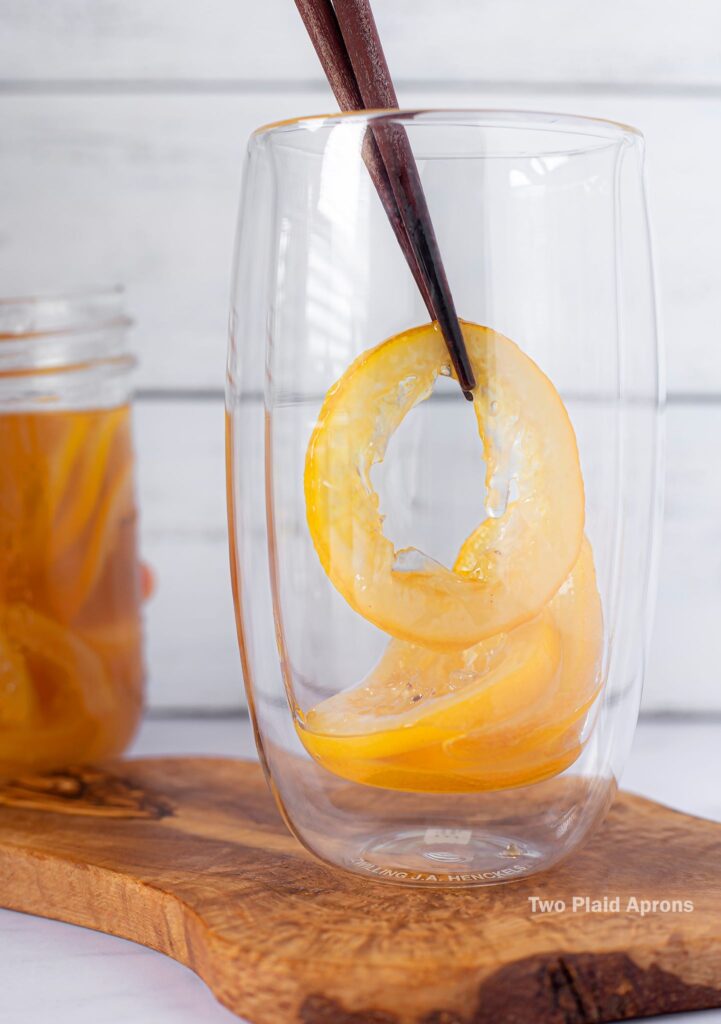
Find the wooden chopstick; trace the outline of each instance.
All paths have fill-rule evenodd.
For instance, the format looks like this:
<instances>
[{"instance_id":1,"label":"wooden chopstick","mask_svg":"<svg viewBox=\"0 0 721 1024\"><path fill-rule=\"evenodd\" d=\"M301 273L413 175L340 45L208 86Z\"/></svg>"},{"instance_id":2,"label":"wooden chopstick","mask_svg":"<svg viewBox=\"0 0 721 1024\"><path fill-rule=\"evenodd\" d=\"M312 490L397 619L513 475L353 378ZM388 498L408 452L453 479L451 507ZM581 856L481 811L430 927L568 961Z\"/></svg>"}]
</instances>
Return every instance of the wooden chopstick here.
<instances>
[{"instance_id":1,"label":"wooden chopstick","mask_svg":"<svg viewBox=\"0 0 721 1024\"><path fill-rule=\"evenodd\" d=\"M341 109L345 111L363 110L364 104L344 42L331 0L296 0L297 7L332 90ZM403 224L394 195L390 180L374 137L369 132L364 140L362 156L397 239L406 259L432 319L436 318L426 282Z\"/></svg>"},{"instance_id":2,"label":"wooden chopstick","mask_svg":"<svg viewBox=\"0 0 721 1024\"><path fill-rule=\"evenodd\" d=\"M379 119L370 126L372 134L364 146L363 156L394 231L431 316L438 321L462 390L470 401L475 382L414 156L404 126ZM398 109L397 98L371 9L369 0L335 0L335 8L330 0L294 0L337 100L342 110Z\"/></svg>"}]
</instances>

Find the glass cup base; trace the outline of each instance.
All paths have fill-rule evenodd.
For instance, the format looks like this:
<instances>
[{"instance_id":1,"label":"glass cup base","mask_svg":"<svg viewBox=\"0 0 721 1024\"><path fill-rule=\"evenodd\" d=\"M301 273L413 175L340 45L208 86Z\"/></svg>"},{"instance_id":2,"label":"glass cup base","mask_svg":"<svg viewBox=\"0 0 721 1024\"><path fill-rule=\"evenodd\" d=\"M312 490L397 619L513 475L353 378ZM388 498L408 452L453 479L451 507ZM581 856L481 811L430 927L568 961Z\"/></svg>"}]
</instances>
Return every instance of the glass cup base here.
<instances>
[{"instance_id":1,"label":"glass cup base","mask_svg":"<svg viewBox=\"0 0 721 1024\"><path fill-rule=\"evenodd\" d=\"M345 867L355 873L398 884L452 888L491 885L514 880L540 871L550 863L549 853L511 834L500 834L469 828L462 823L455 827L406 829L387 832L368 837L355 856L347 858Z\"/></svg>"}]
</instances>

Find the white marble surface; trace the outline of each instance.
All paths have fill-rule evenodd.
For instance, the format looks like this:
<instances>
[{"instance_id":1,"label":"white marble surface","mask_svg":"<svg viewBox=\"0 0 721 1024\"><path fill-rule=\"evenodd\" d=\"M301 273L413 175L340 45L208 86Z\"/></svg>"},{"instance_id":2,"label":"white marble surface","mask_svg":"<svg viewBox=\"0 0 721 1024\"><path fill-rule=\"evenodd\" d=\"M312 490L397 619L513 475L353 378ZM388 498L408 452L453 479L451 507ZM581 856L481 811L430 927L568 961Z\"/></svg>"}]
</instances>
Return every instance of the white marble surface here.
<instances>
[{"instance_id":1,"label":"white marble surface","mask_svg":"<svg viewBox=\"0 0 721 1024\"><path fill-rule=\"evenodd\" d=\"M219 1005L191 971L157 953L125 941L75 927L0 910L0 1024L132 1024L230 1024L239 1020ZM666 720L644 720L638 727L634 750L622 783L626 788L687 811L721 820L721 793L717 784L721 774L721 722ZM222 720L158 720L145 723L134 747L133 754L191 753L248 756L254 752L248 721L238 718ZM669 1024L721 1024L721 1009L699 1013L663 1017Z\"/></svg>"}]
</instances>

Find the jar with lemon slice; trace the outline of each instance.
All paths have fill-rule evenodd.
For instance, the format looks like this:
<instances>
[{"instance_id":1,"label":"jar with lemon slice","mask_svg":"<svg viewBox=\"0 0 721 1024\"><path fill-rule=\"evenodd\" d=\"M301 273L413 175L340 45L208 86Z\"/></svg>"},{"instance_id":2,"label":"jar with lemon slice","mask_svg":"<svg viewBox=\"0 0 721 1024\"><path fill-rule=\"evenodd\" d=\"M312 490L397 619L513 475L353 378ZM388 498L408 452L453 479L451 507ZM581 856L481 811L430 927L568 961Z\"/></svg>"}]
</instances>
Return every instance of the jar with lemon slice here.
<instances>
[{"instance_id":1,"label":"jar with lemon slice","mask_svg":"<svg viewBox=\"0 0 721 1024\"><path fill-rule=\"evenodd\" d=\"M481 885L517 878L548 867L577 846L608 807L633 729L640 691L658 492L659 387L652 285L642 181L642 140L632 128L588 119L513 112L436 111L312 118L259 130L250 143L241 211L228 362L227 453L232 572L244 676L261 754L285 818L304 844L324 860L372 878L418 885ZM463 401L438 323L429 321L362 164L363 140L378 116L404 125L415 154L459 312L462 335L475 377L471 403Z\"/></svg>"},{"instance_id":2,"label":"jar with lemon slice","mask_svg":"<svg viewBox=\"0 0 721 1024\"><path fill-rule=\"evenodd\" d=\"M127 325L119 289L0 301L0 778L56 769L122 753L134 733L142 708L143 669L140 603L149 580L138 559L129 379L134 362L127 349Z\"/></svg>"}]
</instances>

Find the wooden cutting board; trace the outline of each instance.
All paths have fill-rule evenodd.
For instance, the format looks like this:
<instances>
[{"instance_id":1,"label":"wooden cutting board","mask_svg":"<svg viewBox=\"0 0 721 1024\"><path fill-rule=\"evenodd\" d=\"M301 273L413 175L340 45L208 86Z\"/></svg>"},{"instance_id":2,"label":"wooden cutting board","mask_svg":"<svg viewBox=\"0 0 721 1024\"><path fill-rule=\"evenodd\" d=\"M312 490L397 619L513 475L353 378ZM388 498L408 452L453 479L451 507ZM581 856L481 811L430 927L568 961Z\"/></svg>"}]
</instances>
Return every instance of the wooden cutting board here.
<instances>
[{"instance_id":1,"label":"wooden cutting board","mask_svg":"<svg viewBox=\"0 0 721 1024\"><path fill-rule=\"evenodd\" d=\"M0 905L58 919L128 938L166 953L198 972L225 1006L256 1024L586 1024L665 1012L721 1006L721 825L686 816L630 794L619 795L605 824L581 853L553 873L499 887L456 891L403 889L333 871L312 859L286 831L256 763L210 759L150 759L26 779L0 787ZM640 900L692 900L694 911L675 913L626 909L630 896ZM571 910L573 896L620 897L620 911ZM529 896L566 901L566 911L532 915Z\"/></svg>"}]
</instances>

